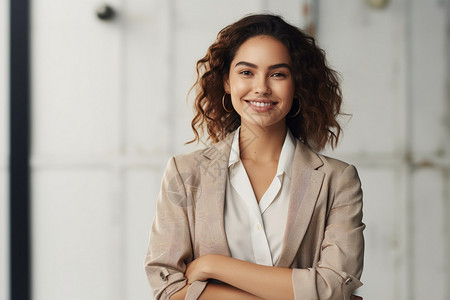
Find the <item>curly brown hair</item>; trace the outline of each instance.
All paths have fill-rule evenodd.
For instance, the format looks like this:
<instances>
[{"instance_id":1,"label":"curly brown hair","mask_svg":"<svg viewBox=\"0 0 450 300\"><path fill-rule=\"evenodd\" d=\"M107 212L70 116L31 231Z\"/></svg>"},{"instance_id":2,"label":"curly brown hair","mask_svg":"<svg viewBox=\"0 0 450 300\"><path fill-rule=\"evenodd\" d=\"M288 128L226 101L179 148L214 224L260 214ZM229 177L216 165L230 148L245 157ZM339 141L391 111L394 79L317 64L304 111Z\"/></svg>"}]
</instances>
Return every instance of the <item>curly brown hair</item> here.
<instances>
[{"instance_id":1,"label":"curly brown hair","mask_svg":"<svg viewBox=\"0 0 450 300\"><path fill-rule=\"evenodd\" d=\"M306 34L296 27L285 22L280 16L268 14L256 14L247 16L221 30L218 34L216 41L210 46L205 56L197 62L197 79L191 90L195 89L197 93L195 100L195 115L191 123L195 138L189 142L199 142L201 138L199 132L203 134L206 126L208 139L215 143L221 140L227 135L239 127L241 123L240 117L235 110L227 111L222 105L222 98L225 94L224 85L224 76L228 75L231 63L239 47L249 38L262 35L271 36L284 44L290 53L295 87L294 101L286 121L288 127L294 136L300 139L313 149L321 150L329 143L333 149L337 145L342 129L337 119L341 114L342 95L338 74L328 66L325 57L325 52L317 46L314 38ZM299 114L295 115L299 110L300 103L301 108Z\"/></svg>"}]
</instances>

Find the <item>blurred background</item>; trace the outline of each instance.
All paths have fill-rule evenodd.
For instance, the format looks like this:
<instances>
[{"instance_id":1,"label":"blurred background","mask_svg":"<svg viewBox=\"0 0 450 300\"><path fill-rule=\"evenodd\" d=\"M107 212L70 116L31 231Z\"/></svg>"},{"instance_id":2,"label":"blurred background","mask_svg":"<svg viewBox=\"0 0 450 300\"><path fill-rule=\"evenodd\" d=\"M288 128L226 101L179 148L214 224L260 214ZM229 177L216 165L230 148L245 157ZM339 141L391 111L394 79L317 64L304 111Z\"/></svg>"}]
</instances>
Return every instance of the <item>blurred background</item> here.
<instances>
[{"instance_id":1,"label":"blurred background","mask_svg":"<svg viewBox=\"0 0 450 300\"><path fill-rule=\"evenodd\" d=\"M92 0L34 0L29 3L29 18L10 6L28 2L23 0L0 0L0 299L48 300L153 299L142 267L161 177L170 155L191 151L195 147L183 145L194 136L190 129L192 110L186 102L187 92L195 80L194 63L202 57L220 29L249 13L270 12L283 15L288 21L314 33L320 46L326 50L330 65L342 74L346 111L354 116L345 120L343 140L336 151L327 154L354 164L358 168L363 185L366 249L363 285L357 293L367 299L398 300L450 300L450 59L450 0L444 0L245 0L210 1L204 0L110 0L105 3ZM24 134L25 156L15 155L12 136L20 138ZM17 79L10 76L10 67L21 63L20 54L30 54L28 68L11 68ZM29 28L29 48L12 41ZM24 176L11 175L9 166L20 165L20 161L25 162ZM26 142L27 127L30 135L29 148ZM30 80L28 98L26 77ZM29 111L23 101L29 98ZM22 229L13 224L26 224Z\"/></svg>"}]
</instances>

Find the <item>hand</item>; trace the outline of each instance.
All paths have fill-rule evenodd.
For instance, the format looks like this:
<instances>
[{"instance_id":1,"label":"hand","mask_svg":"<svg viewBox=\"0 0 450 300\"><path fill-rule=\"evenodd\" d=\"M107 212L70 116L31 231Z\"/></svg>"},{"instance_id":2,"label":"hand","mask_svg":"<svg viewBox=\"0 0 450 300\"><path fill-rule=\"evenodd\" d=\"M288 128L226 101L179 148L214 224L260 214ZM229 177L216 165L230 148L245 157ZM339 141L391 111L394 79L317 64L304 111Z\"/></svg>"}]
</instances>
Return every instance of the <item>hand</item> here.
<instances>
[{"instance_id":1,"label":"hand","mask_svg":"<svg viewBox=\"0 0 450 300\"><path fill-rule=\"evenodd\" d=\"M195 281L204 281L210 278L209 271L213 269L214 262L215 256L213 255L206 255L198 258L188 264L185 274L185 276L188 280L188 285Z\"/></svg>"}]
</instances>

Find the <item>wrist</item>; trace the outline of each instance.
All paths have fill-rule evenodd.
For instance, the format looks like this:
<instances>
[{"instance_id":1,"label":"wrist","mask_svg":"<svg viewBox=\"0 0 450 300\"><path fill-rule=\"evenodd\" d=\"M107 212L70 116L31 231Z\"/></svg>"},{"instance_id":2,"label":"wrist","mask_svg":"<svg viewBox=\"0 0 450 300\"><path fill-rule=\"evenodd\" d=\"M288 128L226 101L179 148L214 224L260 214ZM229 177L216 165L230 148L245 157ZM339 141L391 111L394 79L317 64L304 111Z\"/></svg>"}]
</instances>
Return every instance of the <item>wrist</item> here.
<instances>
[{"instance_id":1,"label":"wrist","mask_svg":"<svg viewBox=\"0 0 450 300\"><path fill-rule=\"evenodd\" d=\"M214 278L215 274L214 269L215 271L216 257L218 255L208 254L210 255L206 255L204 263L202 270L206 277L209 278Z\"/></svg>"},{"instance_id":2,"label":"wrist","mask_svg":"<svg viewBox=\"0 0 450 300\"><path fill-rule=\"evenodd\" d=\"M212 279L221 280L220 275L220 270L224 270L223 269L227 262L227 259L229 259L229 257L220 255L212 254L208 256L207 264L205 264L205 266L204 271L207 277Z\"/></svg>"}]
</instances>

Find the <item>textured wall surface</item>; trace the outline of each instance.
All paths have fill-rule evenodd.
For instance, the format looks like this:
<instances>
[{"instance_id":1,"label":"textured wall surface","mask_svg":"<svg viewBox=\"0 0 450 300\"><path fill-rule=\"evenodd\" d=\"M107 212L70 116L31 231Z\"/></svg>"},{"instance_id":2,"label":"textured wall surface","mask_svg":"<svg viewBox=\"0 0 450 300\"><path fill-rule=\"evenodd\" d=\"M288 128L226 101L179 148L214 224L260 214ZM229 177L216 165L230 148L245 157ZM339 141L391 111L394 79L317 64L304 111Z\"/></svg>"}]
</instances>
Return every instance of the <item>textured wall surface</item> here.
<instances>
[{"instance_id":1,"label":"textured wall surface","mask_svg":"<svg viewBox=\"0 0 450 300\"><path fill-rule=\"evenodd\" d=\"M392 0L384 9L374 9L362 1L319 1L310 15L305 15L302 6L316 2L307 0L278 1L256 0L243 1L171 0L109 0L118 13L113 21L101 21L94 14L99 3L87 0L67 1L34 0L32 4L32 116L33 294L35 300L84 299L152 299L143 268L143 262L161 176L169 156L195 149L182 144L193 137L190 127L192 111L185 97L195 78L194 63L202 57L220 29L248 13L266 11L282 14L291 22L304 27L311 21L315 24L318 42L326 50L330 65L342 74L346 111L354 116L345 120L344 138L336 151L326 153L356 165L363 183L366 253L362 287L357 292L366 299L444 300L449 298L450 265L446 256L450 251L449 225L450 210L449 171L450 163L449 44L449 1ZM7 110L7 0L0 3L0 158L0 300L7 297L7 206Z\"/></svg>"}]
</instances>

